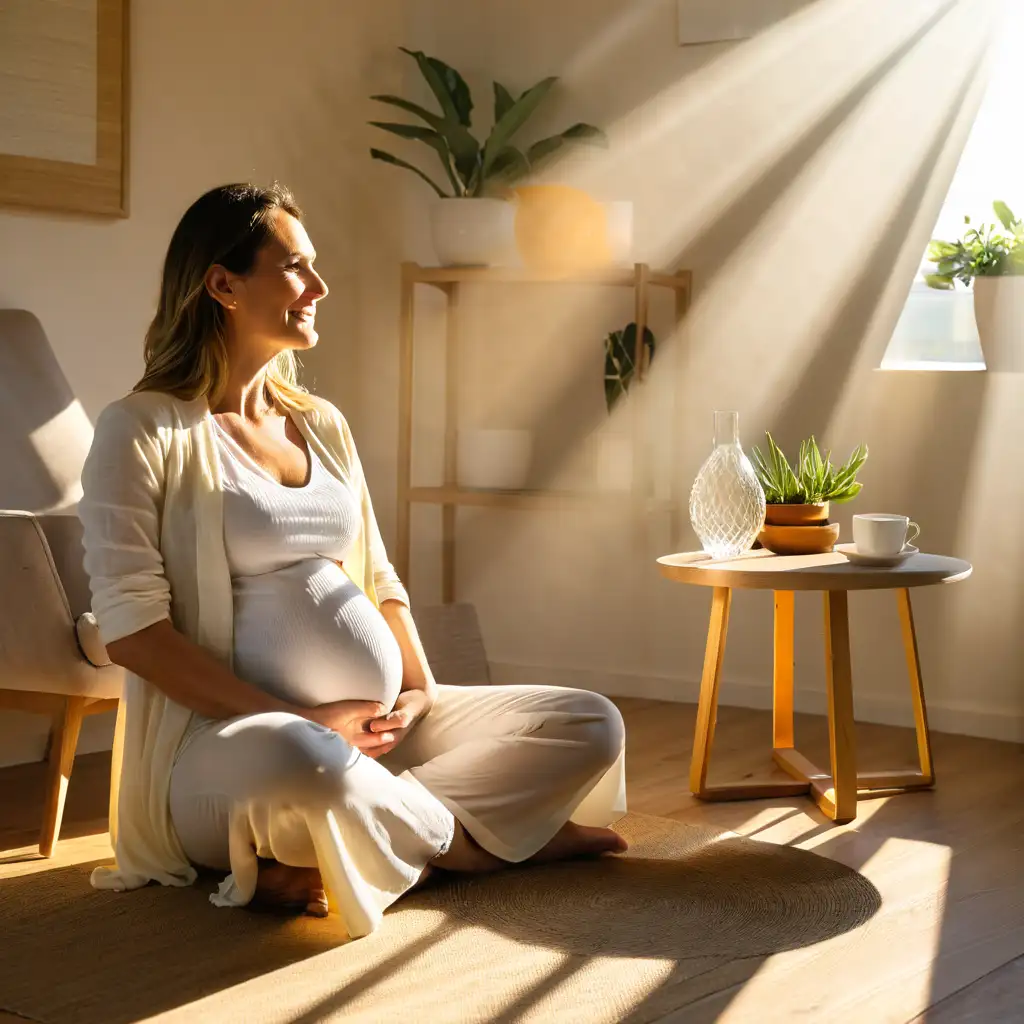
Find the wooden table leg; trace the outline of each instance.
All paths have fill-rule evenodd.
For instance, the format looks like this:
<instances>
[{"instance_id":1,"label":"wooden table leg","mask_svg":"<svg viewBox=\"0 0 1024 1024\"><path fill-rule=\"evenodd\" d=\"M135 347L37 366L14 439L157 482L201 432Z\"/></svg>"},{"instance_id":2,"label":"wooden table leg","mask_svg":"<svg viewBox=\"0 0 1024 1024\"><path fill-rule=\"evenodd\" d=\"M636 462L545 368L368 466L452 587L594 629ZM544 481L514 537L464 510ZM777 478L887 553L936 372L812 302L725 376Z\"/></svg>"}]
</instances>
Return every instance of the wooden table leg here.
<instances>
[{"instance_id":1,"label":"wooden table leg","mask_svg":"<svg viewBox=\"0 0 1024 1024\"><path fill-rule=\"evenodd\" d=\"M702 799L715 801L778 797L806 794L811 790L808 780L762 781L734 783L708 786L707 779L716 721L718 697L731 603L731 589L717 587L714 592L700 693L690 778L691 792Z\"/></svg>"},{"instance_id":2,"label":"wooden table leg","mask_svg":"<svg viewBox=\"0 0 1024 1024\"><path fill-rule=\"evenodd\" d=\"M902 632L907 663L909 672L915 722L920 771L919 786L932 786L935 780L925 699L913 613L909 589L902 589L897 592Z\"/></svg>"},{"instance_id":3,"label":"wooden table leg","mask_svg":"<svg viewBox=\"0 0 1024 1024\"><path fill-rule=\"evenodd\" d=\"M795 627L794 618L795 596L793 591L775 591L774 596L774 660L773 683L773 748L790 749L794 747L794 641Z\"/></svg>"},{"instance_id":4,"label":"wooden table leg","mask_svg":"<svg viewBox=\"0 0 1024 1024\"><path fill-rule=\"evenodd\" d=\"M812 783L811 790L823 811L839 824L852 821L856 815L858 781L856 769L851 660L848 614L848 594L844 591L830 591L825 593L825 628L828 707L832 785L826 788Z\"/></svg>"},{"instance_id":5,"label":"wooden table leg","mask_svg":"<svg viewBox=\"0 0 1024 1024\"><path fill-rule=\"evenodd\" d=\"M727 635L732 592L730 588L715 588L714 592L705 653L690 774L690 790L696 795L702 795L706 789L706 782L716 721L718 694Z\"/></svg>"}]
</instances>

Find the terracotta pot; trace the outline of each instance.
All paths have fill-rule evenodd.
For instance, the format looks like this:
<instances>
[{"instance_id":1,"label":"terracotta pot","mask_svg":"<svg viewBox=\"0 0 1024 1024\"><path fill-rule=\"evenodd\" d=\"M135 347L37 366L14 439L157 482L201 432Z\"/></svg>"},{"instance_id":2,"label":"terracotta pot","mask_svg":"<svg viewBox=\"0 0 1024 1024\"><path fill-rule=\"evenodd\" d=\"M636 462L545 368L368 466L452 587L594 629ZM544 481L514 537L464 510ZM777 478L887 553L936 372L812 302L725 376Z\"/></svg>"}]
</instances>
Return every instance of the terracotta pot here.
<instances>
[{"instance_id":1,"label":"terracotta pot","mask_svg":"<svg viewBox=\"0 0 1024 1024\"><path fill-rule=\"evenodd\" d=\"M827 524L829 515L829 502L818 504L767 504L765 521L767 525L778 526L796 526L823 525Z\"/></svg>"},{"instance_id":2,"label":"terracotta pot","mask_svg":"<svg viewBox=\"0 0 1024 1024\"><path fill-rule=\"evenodd\" d=\"M759 535L758 540L764 548L778 555L794 555L826 553L832 551L840 533L840 524L794 526L781 526L765 525Z\"/></svg>"}]
</instances>

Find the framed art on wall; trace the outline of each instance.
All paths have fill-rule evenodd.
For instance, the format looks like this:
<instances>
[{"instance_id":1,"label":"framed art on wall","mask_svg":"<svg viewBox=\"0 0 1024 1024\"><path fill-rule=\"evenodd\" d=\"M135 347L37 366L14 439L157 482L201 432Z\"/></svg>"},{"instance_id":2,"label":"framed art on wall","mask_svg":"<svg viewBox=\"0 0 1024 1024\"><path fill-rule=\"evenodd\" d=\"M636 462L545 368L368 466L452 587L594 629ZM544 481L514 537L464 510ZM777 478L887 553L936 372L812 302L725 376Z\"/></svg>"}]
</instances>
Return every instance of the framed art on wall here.
<instances>
[{"instance_id":1,"label":"framed art on wall","mask_svg":"<svg viewBox=\"0 0 1024 1024\"><path fill-rule=\"evenodd\" d=\"M127 184L128 0L4 0L0 7L0 146L0 205L114 216L127 216Z\"/></svg>"}]
</instances>

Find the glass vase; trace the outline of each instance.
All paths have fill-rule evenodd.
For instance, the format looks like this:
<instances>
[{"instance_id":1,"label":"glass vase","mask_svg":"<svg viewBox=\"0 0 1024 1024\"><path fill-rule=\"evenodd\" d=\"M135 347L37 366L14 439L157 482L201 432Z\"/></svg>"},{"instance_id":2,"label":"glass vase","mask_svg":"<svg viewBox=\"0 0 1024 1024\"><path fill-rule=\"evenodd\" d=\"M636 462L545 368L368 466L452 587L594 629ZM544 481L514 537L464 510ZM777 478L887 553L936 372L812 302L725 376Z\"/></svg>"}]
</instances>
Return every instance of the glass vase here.
<instances>
[{"instance_id":1,"label":"glass vase","mask_svg":"<svg viewBox=\"0 0 1024 1024\"><path fill-rule=\"evenodd\" d=\"M689 508L691 522L704 551L715 558L733 558L750 549L763 525L766 511L765 496L751 464L740 445L738 430L738 412L714 412L715 433L713 451L698 473L691 492Z\"/></svg>"}]
</instances>

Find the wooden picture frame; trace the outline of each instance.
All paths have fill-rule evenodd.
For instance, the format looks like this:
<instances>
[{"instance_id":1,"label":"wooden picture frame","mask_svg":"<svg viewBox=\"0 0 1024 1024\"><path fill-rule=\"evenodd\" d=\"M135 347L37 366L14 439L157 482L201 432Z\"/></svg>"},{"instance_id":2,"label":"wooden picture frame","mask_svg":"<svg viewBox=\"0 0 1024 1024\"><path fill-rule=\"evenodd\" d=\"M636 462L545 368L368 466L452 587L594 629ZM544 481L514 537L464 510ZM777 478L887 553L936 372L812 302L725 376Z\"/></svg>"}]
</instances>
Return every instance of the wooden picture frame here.
<instances>
[{"instance_id":1,"label":"wooden picture frame","mask_svg":"<svg viewBox=\"0 0 1024 1024\"><path fill-rule=\"evenodd\" d=\"M95 58L96 101L95 106L95 148L92 163L0 152L0 205L54 211L69 211L102 216L125 217L128 212L127 179L129 33L128 28L129 0L92 0L95 8L96 39ZM25 8L35 0L21 0L22 25L39 26L41 40L50 3L39 2L40 12L34 23L24 16Z\"/></svg>"}]
</instances>

